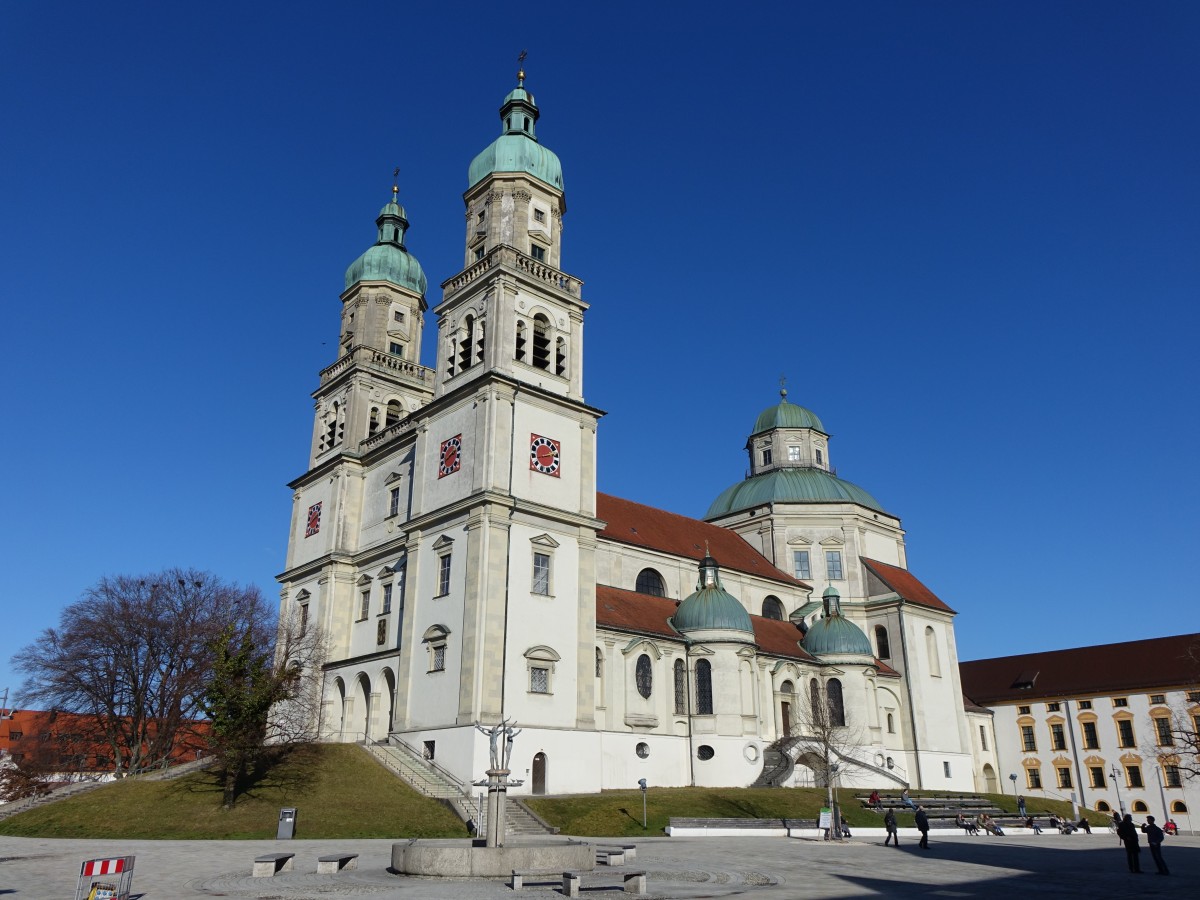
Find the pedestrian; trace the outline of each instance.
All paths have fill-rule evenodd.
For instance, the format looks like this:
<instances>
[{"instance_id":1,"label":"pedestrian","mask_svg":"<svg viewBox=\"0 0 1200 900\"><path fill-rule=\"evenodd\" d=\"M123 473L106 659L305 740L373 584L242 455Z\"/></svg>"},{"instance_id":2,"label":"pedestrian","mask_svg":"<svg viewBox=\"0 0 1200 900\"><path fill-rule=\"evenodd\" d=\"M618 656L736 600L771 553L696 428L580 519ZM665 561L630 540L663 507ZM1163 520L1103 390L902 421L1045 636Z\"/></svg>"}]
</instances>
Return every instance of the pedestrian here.
<instances>
[{"instance_id":1,"label":"pedestrian","mask_svg":"<svg viewBox=\"0 0 1200 900\"><path fill-rule=\"evenodd\" d=\"M916 809L915 819L916 825L921 834L919 846L924 849L930 850L928 840L929 824L928 817L923 807L918 805Z\"/></svg>"},{"instance_id":2,"label":"pedestrian","mask_svg":"<svg viewBox=\"0 0 1200 900\"><path fill-rule=\"evenodd\" d=\"M901 795L901 801L903 805L909 808L915 808L914 802L911 798L907 789L903 789Z\"/></svg>"},{"instance_id":3,"label":"pedestrian","mask_svg":"<svg viewBox=\"0 0 1200 900\"><path fill-rule=\"evenodd\" d=\"M1025 819L1025 827L1033 830L1035 834L1039 835L1043 832L1041 828L1035 821L1034 817L1030 816Z\"/></svg>"},{"instance_id":4,"label":"pedestrian","mask_svg":"<svg viewBox=\"0 0 1200 900\"><path fill-rule=\"evenodd\" d=\"M1170 836L1175 836L1178 832L1178 828L1176 823L1172 819L1168 819L1165 823L1163 829L1165 833Z\"/></svg>"},{"instance_id":5,"label":"pedestrian","mask_svg":"<svg viewBox=\"0 0 1200 900\"><path fill-rule=\"evenodd\" d=\"M871 807L877 810L881 808L881 798L878 790L873 790L870 795L868 800L870 807Z\"/></svg>"},{"instance_id":6,"label":"pedestrian","mask_svg":"<svg viewBox=\"0 0 1200 900\"><path fill-rule=\"evenodd\" d=\"M1140 848L1137 828L1133 823L1131 814L1125 814L1118 827L1117 834L1125 848L1129 872L1141 874L1140 863Z\"/></svg>"},{"instance_id":7,"label":"pedestrian","mask_svg":"<svg viewBox=\"0 0 1200 900\"><path fill-rule=\"evenodd\" d=\"M898 836L896 819L894 810L889 808L885 815L884 821L886 833L885 846L894 840L894 846L898 848Z\"/></svg>"},{"instance_id":8,"label":"pedestrian","mask_svg":"<svg viewBox=\"0 0 1200 900\"><path fill-rule=\"evenodd\" d=\"M1151 816L1146 816L1146 823L1141 826L1141 831L1146 834L1152 857L1157 867L1157 875L1170 875L1169 871L1162 856L1161 847L1164 837L1164 831L1155 824L1155 818Z\"/></svg>"},{"instance_id":9,"label":"pedestrian","mask_svg":"<svg viewBox=\"0 0 1200 900\"><path fill-rule=\"evenodd\" d=\"M1023 796L1018 797L1017 806L1020 817L1027 818L1027 813L1025 799Z\"/></svg>"},{"instance_id":10,"label":"pedestrian","mask_svg":"<svg viewBox=\"0 0 1200 900\"><path fill-rule=\"evenodd\" d=\"M1090 824L1086 816L1081 816L1081 817L1078 823L1078 828L1083 829L1089 836L1092 832L1091 831Z\"/></svg>"},{"instance_id":11,"label":"pedestrian","mask_svg":"<svg viewBox=\"0 0 1200 900\"><path fill-rule=\"evenodd\" d=\"M841 833L843 837L852 837L848 822L844 816L840 816L840 821Z\"/></svg>"}]
</instances>

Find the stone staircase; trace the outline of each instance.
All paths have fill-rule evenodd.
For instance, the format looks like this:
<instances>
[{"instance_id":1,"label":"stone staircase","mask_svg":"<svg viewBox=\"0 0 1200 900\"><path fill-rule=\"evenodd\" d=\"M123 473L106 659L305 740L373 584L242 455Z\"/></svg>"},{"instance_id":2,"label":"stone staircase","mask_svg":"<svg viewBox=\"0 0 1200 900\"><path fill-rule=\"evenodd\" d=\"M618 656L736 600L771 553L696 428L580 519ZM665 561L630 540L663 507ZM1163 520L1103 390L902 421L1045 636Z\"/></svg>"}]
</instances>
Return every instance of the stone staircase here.
<instances>
[{"instance_id":1,"label":"stone staircase","mask_svg":"<svg viewBox=\"0 0 1200 900\"><path fill-rule=\"evenodd\" d=\"M806 745L806 738L799 736L779 738L765 749L763 755L763 767L757 779L753 782L752 787L779 787L788 781L793 774L798 758ZM833 760L840 764L844 773L850 768L865 771L885 781L904 787L908 786L907 780L898 773L842 753L831 747ZM807 746L812 747L812 742L808 741Z\"/></svg>"},{"instance_id":2,"label":"stone staircase","mask_svg":"<svg viewBox=\"0 0 1200 900\"><path fill-rule=\"evenodd\" d=\"M542 836L558 833L558 829L550 825L535 814L522 801L509 797L506 802L505 815L506 837Z\"/></svg>"}]
</instances>

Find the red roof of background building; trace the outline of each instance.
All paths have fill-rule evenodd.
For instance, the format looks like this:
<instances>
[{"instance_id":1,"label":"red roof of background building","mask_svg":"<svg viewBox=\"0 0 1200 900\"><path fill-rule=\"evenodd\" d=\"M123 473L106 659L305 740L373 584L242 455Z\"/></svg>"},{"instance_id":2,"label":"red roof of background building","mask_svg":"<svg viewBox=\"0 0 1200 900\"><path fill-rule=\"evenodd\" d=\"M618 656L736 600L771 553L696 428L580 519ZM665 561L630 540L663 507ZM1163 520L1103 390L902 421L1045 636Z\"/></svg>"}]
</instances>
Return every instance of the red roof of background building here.
<instances>
[{"instance_id":1,"label":"red roof of background building","mask_svg":"<svg viewBox=\"0 0 1200 900\"><path fill-rule=\"evenodd\" d=\"M1172 687L1193 687L1200 684L1200 633L962 662L959 667L963 692L973 700L983 704L1051 697L1120 693ZM1022 683L1031 684L1025 688L1017 687Z\"/></svg>"},{"instance_id":2,"label":"red roof of background building","mask_svg":"<svg viewBox=\"0 0 1200 900\"><path fill-rule=\"evenodd\" d=\"M956 612L941 600L917 578L905 569L860 556L860 561L888 587L906 601L915 604L952 613Z\"/></svg>"},{"instance_id":3,"label":"red roof of background building","mask_svg":"<svg viewBox=\"0 0 1200 900\"><path fill-rule=\"evenodd\" d=\"M597 625L624 631L661 636L682 641L681 636L666 622L675 612L678 604L672 599L644 594L599 584L596 589L596 609Z\"/></svg>"},{"instance_id":4,"label":"red roof of background building","mask_svg":"<svg viewBox=\"0 0 1200 900\"><path fill-rule=\"evenodd\" d=\"M706 545L709 553L724 568L758 576L807 590L812 589L810 585L787 574L776 567L735 532L697 520L598 492L597 497L597 516L607 523L599 537L699 561L704 557Z\"/></svg>"}]
</instances>

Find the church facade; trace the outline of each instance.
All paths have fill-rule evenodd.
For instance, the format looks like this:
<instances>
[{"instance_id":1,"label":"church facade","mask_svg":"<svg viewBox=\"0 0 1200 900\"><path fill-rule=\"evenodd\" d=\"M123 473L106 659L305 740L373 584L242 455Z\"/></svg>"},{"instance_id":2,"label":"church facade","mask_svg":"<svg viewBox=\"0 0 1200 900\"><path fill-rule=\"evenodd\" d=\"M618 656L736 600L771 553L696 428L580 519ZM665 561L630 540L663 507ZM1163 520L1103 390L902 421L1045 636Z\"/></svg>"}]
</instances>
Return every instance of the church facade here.
<instances>
[{"instance_id":1,"label":"church facade","mask_svg":"<svg viewBox=\"0 0 1200 900\"><path fill-rule=\"evenodd\" d=\"M512 763L519 793L567 793L635 786L641 777L656 785L822 784L831 776L844 785L983 791L996 781L990 714L962 703L952 611L908 570L901 521L832 468L829 434L816 414L782 397L757 417L748 436L749 475L716 497L702 522L597 492L597 427L603 412L584 401L584 283L566 271L561 226L566 207L560 160L537 139L538 107L521 79L501 106L501 135L470 164L462 270L441 284L435 368L419 366L427 305L425 273L404 242L408 221L396 188L376 220L377 240L345 273L338 358L319 374L308 471L295 481L289 546L281 593L281 616L321 627L329 643L320 731L328 741L402 741L467 785L487 769L488 739L474 727L508 719L521 729Z\"/></svg>"}]
</instances>

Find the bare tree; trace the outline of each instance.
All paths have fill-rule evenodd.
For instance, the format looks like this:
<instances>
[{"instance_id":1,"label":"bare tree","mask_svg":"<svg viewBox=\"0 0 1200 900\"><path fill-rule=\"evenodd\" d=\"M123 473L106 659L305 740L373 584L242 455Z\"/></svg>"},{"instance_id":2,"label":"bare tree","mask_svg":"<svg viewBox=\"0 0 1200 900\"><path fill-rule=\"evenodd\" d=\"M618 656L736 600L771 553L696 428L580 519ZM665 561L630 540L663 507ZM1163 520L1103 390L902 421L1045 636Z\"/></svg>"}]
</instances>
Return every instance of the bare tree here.
<instances>
[{"instance_id":1,"label":"bare tree","mask_svg":"<svg viewBox=\"0 0 1200 900\"><path fill-rule=\"evenodd\" d=\"M797 734L795 749L797 762L802 762L814 771L818 786L826 786L829 806L832 812L831 834L840 840L841 832L840 804L836 792L837 777L854 758L854 753L860 742L861 730L848 721L845 710L842 683L835 677L822 678L812 677L809 681L807 691L803 691L794 724Z\"/></svg>"},{"instance_id":2,"label":"bare tree","mask_svg":"<svg viewBox=\"0 0 1200 900\"><path fill-rule=\"evenodd\" d=\"M12 662L26 677L20 693L23 705L90 715L97 732L89 737L109 748L118 777L166 765L202 712L199 702L211 673L213 639L227 627L253 631L262 640L269 640L272 614L256 588L224 583L211 574L188 569L172 569L144 576L106 576L60 613L59 627L46 629L34 643L17 652Z\"/></svg>"},{"instance_id":3,"label":"bare tree","mask_svg":"<svg viewBox=\"0 0 1200 900\"><path fill-rule=\"evenodd\" d=\"M1184 779L1190 780L1200 777L1200 716L1191 713L1200 699L1200 641L1191 645L1187 654L1193 674L1192 687L1186 694L1188 709L1173 711L1170 727L1170 737L1174 746L1168 748L1158 747L1157 754L1161 765L1173 765Z\"/></svg>"}]
</instances>

